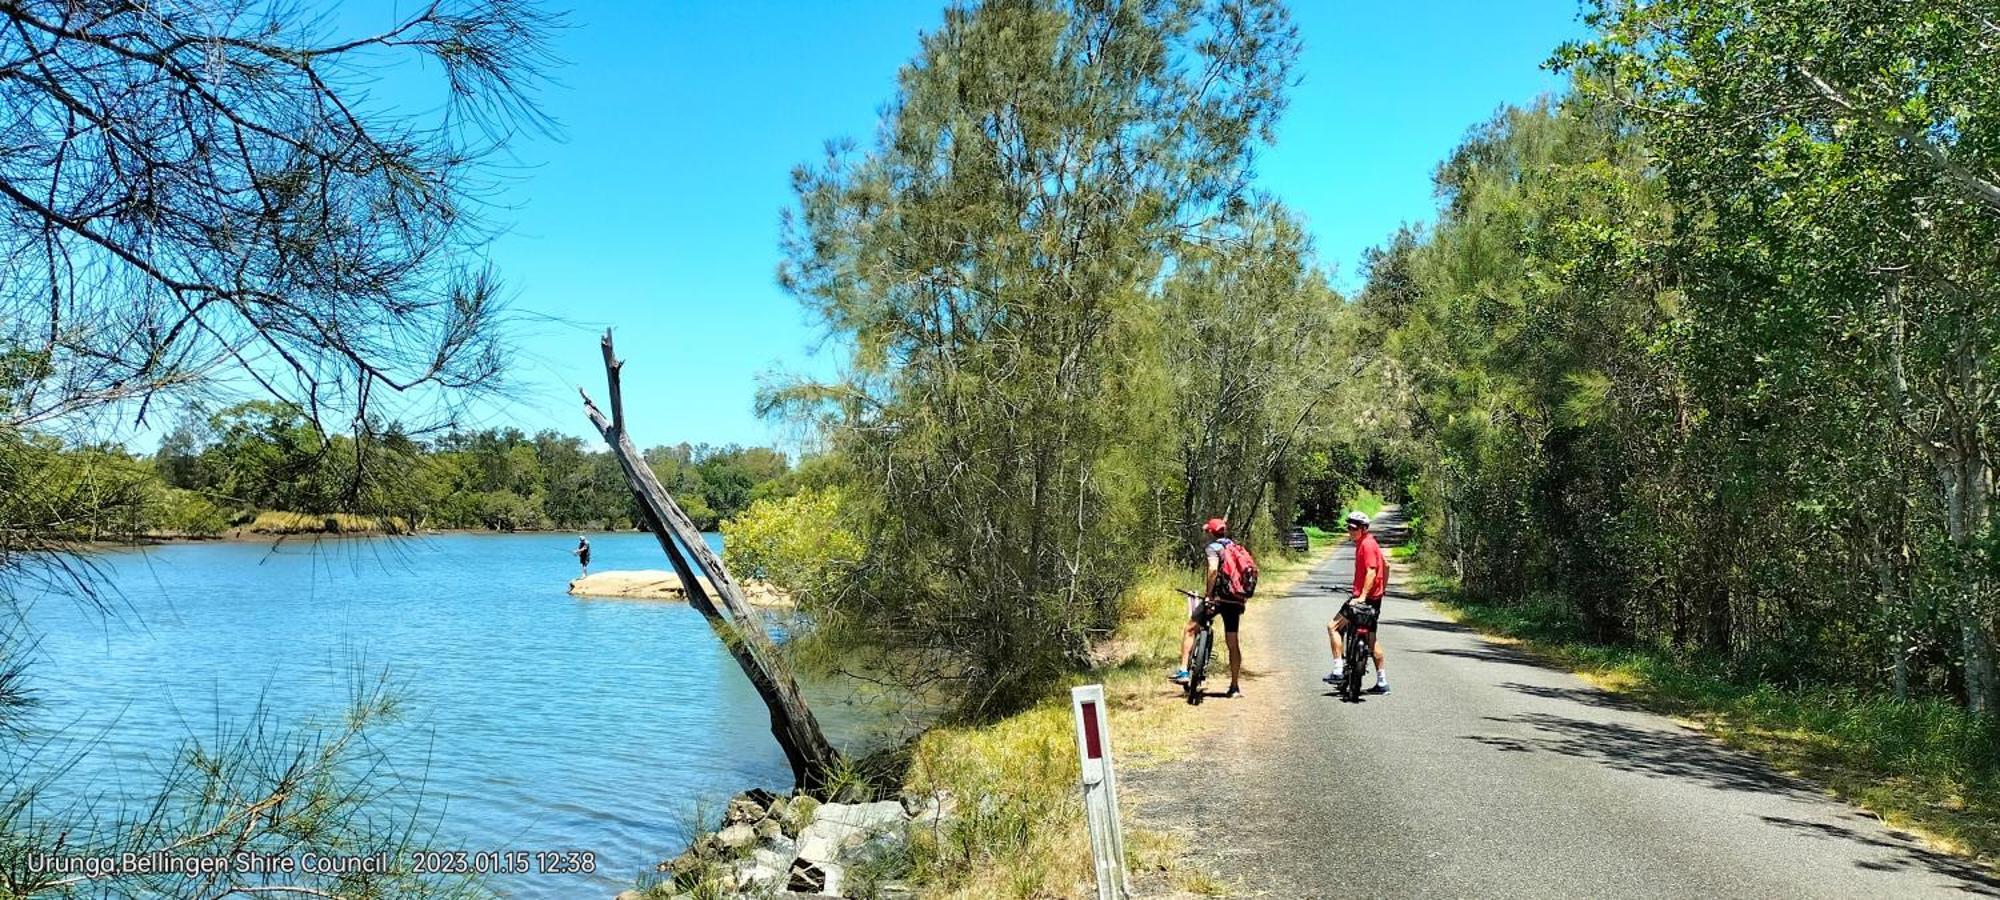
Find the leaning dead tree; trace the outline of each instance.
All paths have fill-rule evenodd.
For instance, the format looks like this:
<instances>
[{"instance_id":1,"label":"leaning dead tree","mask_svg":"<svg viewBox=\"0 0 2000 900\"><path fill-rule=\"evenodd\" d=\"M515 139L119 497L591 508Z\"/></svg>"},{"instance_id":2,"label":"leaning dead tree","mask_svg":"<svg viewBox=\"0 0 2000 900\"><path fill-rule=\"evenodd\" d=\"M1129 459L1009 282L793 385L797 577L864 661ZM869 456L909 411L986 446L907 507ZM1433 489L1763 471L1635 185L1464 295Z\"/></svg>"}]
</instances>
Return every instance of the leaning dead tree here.
<instances>
[{"instance_id":1,"label":"leaning dead tree","mask_svg":"<svg viewBox=\"0 0 2000 900\"><path fill-rule=\"evenodd\" d=\"M838 756L824 736L798 688L795 677L744 598L740 588L702 539L700 532L664 488L626 434L620 382L621 361L616 358L610 331L601 339L611 413L608 418L580 388L586 412L618 460L644 516L685 589L689 604L702 613L768 706L773 733L791 762L797 786L811 792L823 788ZM711 597L694 569L705 575L717 596Z\"/></svg>"}]
</instances>

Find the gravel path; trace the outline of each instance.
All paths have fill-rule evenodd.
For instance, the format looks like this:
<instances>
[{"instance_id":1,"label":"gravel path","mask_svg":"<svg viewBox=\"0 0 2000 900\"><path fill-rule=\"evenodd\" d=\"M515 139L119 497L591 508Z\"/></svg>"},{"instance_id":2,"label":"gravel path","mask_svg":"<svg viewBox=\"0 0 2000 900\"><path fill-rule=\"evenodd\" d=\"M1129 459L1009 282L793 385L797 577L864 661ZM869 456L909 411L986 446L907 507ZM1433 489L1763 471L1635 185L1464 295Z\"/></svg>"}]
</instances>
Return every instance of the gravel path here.
<instances>
[{"instance_id":1,"label":"gravel path","mask_svg":"<svg viewBox=\"0 0 2000 900\"><path fill-rule=\"evenodd\" d=\"M1393 693L1347 705L1318 680L1331 666L1323 627L1340 602L1327 588L1351 580L1352 548L1346 545L1285 597L1256 600L1245 619L1246 698L1210 700L1186 713L1220 720L1198 750L1206 765L1179 764L1124 774L1123 787L1141 824L1188 833L1196 862L1242 894L1278 897L2000 897L2000 884L1971 863L1936 852L1804 783L1506 646L1491 644L1392 587L1382 626ZM1162 894L1157 875L1139 886ZM1392 515L1382 523L1392 536L1398 528Z\"/></svg>"}]
</instances>

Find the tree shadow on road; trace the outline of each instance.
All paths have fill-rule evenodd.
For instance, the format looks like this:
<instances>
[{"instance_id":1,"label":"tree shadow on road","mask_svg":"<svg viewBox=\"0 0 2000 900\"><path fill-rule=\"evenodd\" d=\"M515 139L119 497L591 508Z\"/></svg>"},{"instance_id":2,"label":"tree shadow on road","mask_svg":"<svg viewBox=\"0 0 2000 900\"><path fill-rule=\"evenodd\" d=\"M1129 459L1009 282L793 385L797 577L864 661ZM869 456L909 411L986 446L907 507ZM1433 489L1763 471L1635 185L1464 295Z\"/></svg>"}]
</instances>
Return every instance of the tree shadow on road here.
<instances>
[{"instance_id":1,"label":"tree shadow on road","mask_svg":"<svg viewBox=\"0 0 2000 900\"><path fill-rule=\"evenodd\" d=\"M1897 872L1928 872L1958 880L1957 890L1981 896L2000 897L2000 881L1976 864L1927 849L1903 832L1889 830L1886 837L1843 825L1768 815L1760 816L1764 822L1783 828L1832 840L1844 840L1890 852L1886 858L1857 860L1856 867L1874 871Z\"/></svg>"},{"instance_id":2,"label":"tree shadow on road","mask_svg":"<svg viewBox=\"0 0 2000 900\"><path fill-rule=\"evenodd\" d=\"M1537 748L1529 742L1511 737L1479 735L1468 735L1466 739L1492 747L1500 752L1513 752L1532 753Z\"/></svg>"},{"instance_id":3,"label":"tree shadow on road","mask_svg":"<svg viewBox=\"0 0 2000 900\"><path fill-rule=\"evenodd\" d=\"M1379 623L1383 629L1406 629L1458 634L1473 634L1472 630L1466 626L1445 620L1402 620L1389 618Z\"/></svg>"},{"instance_id":4,"label":"tree shadow on road","mask_svg":"<svg viewBox=\"0 0 2000 900\"><path fill-rule=\"evenodd\" d=\"M1590 760L1615 770L1651 776L1692 781L1718 790L1747 791L1801 799L1820 797L1806 782L1777 773L1753 758L1725 748L1695 734L1642 728L1620 723L1593 721L1543 713L1529 713L1505 717L1485 717L1487 721L1533 728L1538 734L1523 738L1510 735L1464 735L1465 739L1514 752L1547 752Z\"/></svg>"},{"instance_id":5,"label":"tree shadow on road","mask_svg":"<svg viewBox=\"0 0 2000 900\"><path fill-rule=\"evenodd\" d=\"M1565 671L1558 667L1525 652L1498 645L1486 645L1476 649L1442 648L1419 651L1425 653L1481 661L1516 665L1552 671Z\"/></svg>"},{"instance_id":6,"label":"tree shadow on road","mask_svg":"<svg viewBox=\"0 0 2000 900\"><path fill-rule=\"evenodd\" d=\"M1596 688L1585 687L1579 688L1506 682L1499 687L1528 695L1546 699L1573 702L1586 705L1632 712L1646 711L1644 707L1630 697Z\"/></svg>"}]
</instances>

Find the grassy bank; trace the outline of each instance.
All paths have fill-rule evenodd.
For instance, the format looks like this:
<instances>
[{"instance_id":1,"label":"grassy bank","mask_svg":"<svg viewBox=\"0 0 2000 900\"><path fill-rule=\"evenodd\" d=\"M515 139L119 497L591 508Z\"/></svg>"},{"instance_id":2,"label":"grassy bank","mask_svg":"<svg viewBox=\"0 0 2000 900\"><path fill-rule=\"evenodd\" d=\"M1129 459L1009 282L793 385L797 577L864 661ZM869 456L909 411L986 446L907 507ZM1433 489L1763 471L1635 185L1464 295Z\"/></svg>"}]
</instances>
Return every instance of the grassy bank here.
<instances>
[{"instance_id":1,"label":"grassy bank","mask_svg":"<svg viewBox=\"0 0 2000 900\"><path fill-rule=\"evenodd\" d=\"M258 512L253 520L242 526L241 530L257 534L289 535L294 534L401 534L409 532L406 523L400 517L377 517L340 513L328 513L316 514L274 511Z\"/></svg>"},{"instance_id":2,"label":"grassy bank","mask_svg":"<svg viewBox=\"0 0 2000 900\"><path fill-rule=\"evenodd\" d=\"M2000 722L1972 716L1954 703L1931 700L1903 702L1842 688L1776 686L1729 679L1660 649L1606 646L1583 640L1557 601L1502 605L1466 596L1446 581L1420 580L1421 594L1459 621L1573 669L1597 685L1629 696L1650 708L1695 724L1730 746L1757 753L1785 771L1814 780L1894 826L1917 832L1944 849L1974 857L1990 868L2000 862Z\"/></svg>"},{"instance_id":3,"label":"grassy bank","mask_svg":"<svg viewBox=\"0 0 2000 900\"><path fill-rule=\"evenodd\" d=\"M924 736L914 753L904 789L920 795L944 789L960 800L958 816L939 834L923 836L910 847L910 878L932 896L960 898L1077 896L1090 893L1093 878L1077 773L1078 762L1067 689L1056 690L1031 709L985 726L936 728ZM1209 718L1194 714L1163 677L1177 660L1187 603L1175 587L1197 588L1197 576L1163 567L1148 574L1127 594L1114 663L1075 678L1075 684L1104 683L1119 764L1124 770L1182 759ZM1213 889L1202 872L1179 868L1180 847L1174 839L1128 824L1126 834L1130 871L1165 871L1180 888L1203 893ZM1265 560L1259 598L1271 603L1335 545L1316 541L1312 555ZM1218 654L1217 665L1226 665L1226 654Z\"/></svg>"}]
</instances>

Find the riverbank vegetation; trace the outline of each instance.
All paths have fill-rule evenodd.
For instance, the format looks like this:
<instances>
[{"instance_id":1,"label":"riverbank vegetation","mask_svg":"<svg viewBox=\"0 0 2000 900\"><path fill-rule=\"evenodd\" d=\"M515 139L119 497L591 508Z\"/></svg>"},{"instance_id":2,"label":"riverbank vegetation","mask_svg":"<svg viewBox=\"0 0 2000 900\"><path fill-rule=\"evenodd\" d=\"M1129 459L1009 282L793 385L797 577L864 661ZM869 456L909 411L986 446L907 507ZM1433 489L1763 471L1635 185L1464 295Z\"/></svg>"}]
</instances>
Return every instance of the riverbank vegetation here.
<instances>
[{"instance_id":1,"label":"riverbank vegetation","mask_svg":"<svg viewBox=\"0 0 2000 900\"><path fill-rule=\"evenodd\" d=\"M949 799L952 812L935 827L914 829L884 852L848 871L849 883L898 884L917 888L922 896L952 898L1087 896L1094 876L1077 773L1074 715L1067 684L1051 684L1016 712L990 720L946 725L927 730L913 743L874 762L894 757L893 767L844 771L840 780L858 799L876 795ZM1160 676L1177 661L1188 607L1176 588L1199 588L1199 576L1164 558L1146 566L1119 601L1117 637L1091 666L1075 673L1075 683L1102 683L1113 716L1112 740L1119 766L1126 773L1187 760L1202 732L1204 717L1190 717L1181 688ZM1125 835L1129 867L1148 890L1170 889L1201 894L1220 892L1210 874L1185 864L1183 839L1133 824L1129 805ZM1331 540L1307 554L1269 554L1257 603L1273 602L1336 549ZM660 881L643 893L663 900L688 890L725 892L717 886ZM711 827L714 817L697 817L694 832ZM1213 665L1227 665L1220 651Z\"/></svg>"}]
</instances>

